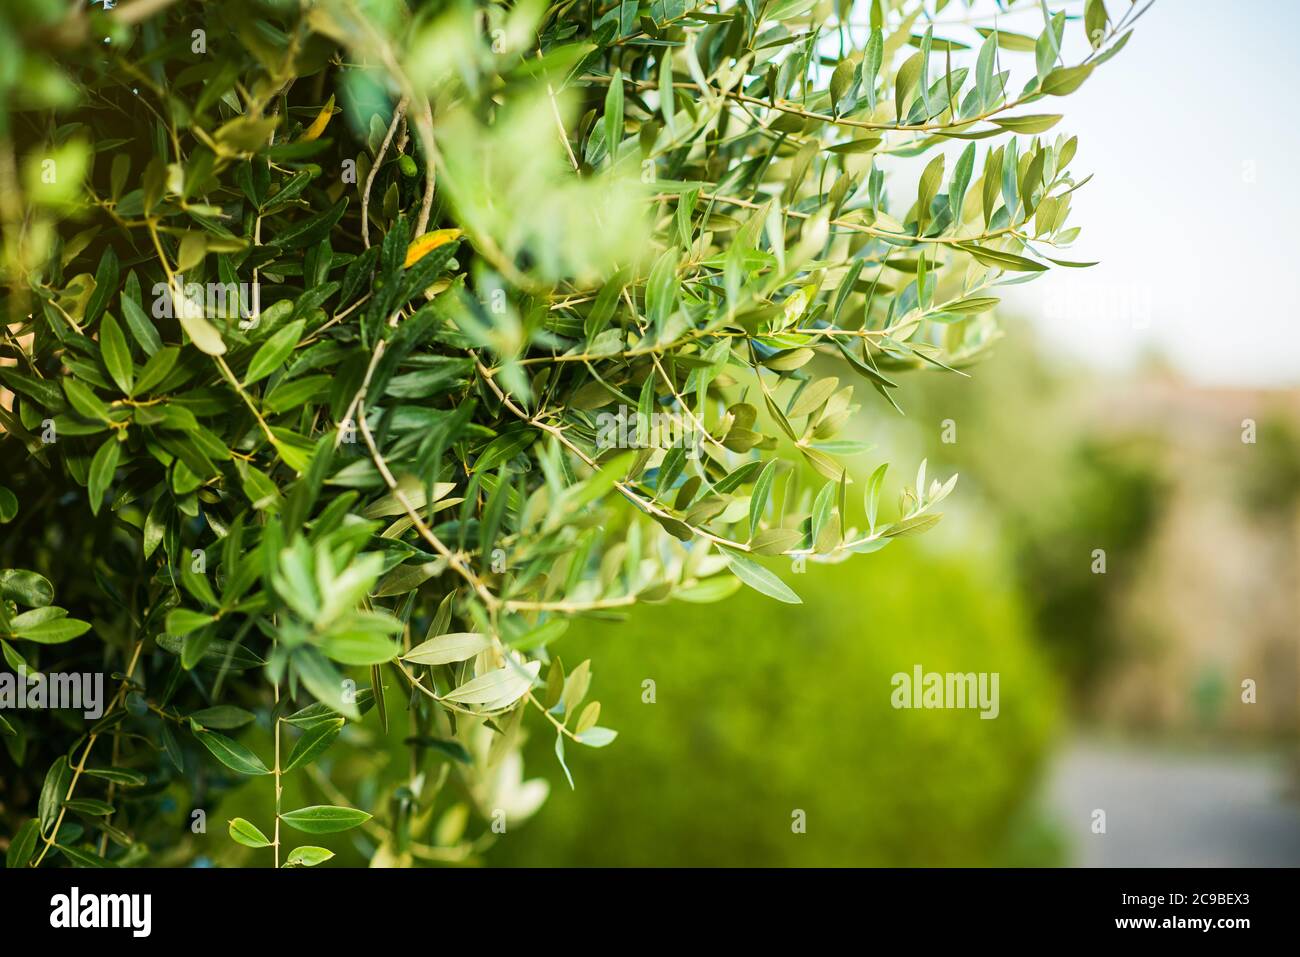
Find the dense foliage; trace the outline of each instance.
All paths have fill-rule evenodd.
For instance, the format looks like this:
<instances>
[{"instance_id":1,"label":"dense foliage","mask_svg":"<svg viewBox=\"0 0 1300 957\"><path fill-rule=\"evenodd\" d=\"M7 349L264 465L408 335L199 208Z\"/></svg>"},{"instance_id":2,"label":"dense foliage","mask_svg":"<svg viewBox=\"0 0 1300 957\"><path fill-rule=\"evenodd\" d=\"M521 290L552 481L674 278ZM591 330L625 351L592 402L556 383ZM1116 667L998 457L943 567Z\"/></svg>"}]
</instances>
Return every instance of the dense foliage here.
<instances>
[{"instance_id":1,"label":"dense foliage","mask_svg":"<svg viewBox=\"0 0 1300 957\"><path fill-rule=\"evenodd\" d=\"M857 407L852 378L891 402L897 371L969 365L996 339L994 289L1068 262L1075 139L1045 135L1062 117L1049 111L1126 42L1135 7L1115 20L1097 0L1070 14L1010 3L1033 34L1002 30L996 13L939 2L785 0L720 4L345 0L197 3L133 0L108 10L34 0L5 6L0 31L0 222L4 222L0 525L0 650L15 673L109 672L112 684L103 717L7 710L0 723L11 764L0 780L9 865L164 862L179 840L166 810L177 802L201 812L247 777L274 779L263 816L231 821L229 835L277 864L316 865L329 851L286 845L281 825L312 835L363 827L381 863L463 858L486 831L527 816L546 794L518 769L525 713L555 734L555 751L609 745L587 660L566 671L553 649L572 614L607 615L639 602L712 602L743 584L784 603L800 599L762 556L797 563L838 560L931 526L956 477L928 482L923 462L891 519L883 514L884 469L854 464L866 447L836 436ZM400 785L346 795L320 769L336 753L405 721L411 762ZM469 826L436 815L446 789L467 797L477 813ZM310 774L325 803L288 807L284 783ZM1081 58L1066 62L1067 28L1083 38Z\"/></svg>"}]
</instances>

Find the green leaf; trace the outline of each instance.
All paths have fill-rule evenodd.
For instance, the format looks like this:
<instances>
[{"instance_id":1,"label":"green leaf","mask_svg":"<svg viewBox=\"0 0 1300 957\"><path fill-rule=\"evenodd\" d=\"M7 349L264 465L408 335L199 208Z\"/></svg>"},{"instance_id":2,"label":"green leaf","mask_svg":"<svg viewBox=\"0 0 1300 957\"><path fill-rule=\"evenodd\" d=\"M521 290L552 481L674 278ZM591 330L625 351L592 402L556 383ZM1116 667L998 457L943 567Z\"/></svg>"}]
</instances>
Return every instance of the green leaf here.
<instances>
[{"instance_id":1,"label":"green leaf","mask_svg":"<svg viewBox=\"0 0 1300 957\"><path fill-rule=\"evenodd\" d=\"M352 808L337 806L311 806L281 814L280 818L286 824L302 832L314 834L336 833L348 830L370 820L371 814Z\"/></svg>"},{"instance_id":2,"label":"green leaf","mask_svg":"<svg viewBox=\"0 0 1300 957\"><path fill-rule=\"evenodd\" d=\"M62 382L63 388L69 402L78 413L88 419L94 419L107 423L111 422L108 406L96 396L94 392L80 381L72 378L64 378Z\"/></svg>"},{"instance_id":3,"label":"green leaf","mask_svg":"<svg viewBox=\"0 0 1300 957\"><path fill-rule=\"evenodd\" d=\"M182 299L176 311L178 320L194 346L204 353L213 356L221 356L226 353L227 348L217 328L203 315L196 305Z\"/></svg>"},{"instance_id":4,"label":"green leaf","mask_svg":"<svg viewBox=\"0 0 1300 957\"><path fill-rule=\"evenodd\" d=\"M66 845L57 844L53 845L61 852L77 867L102 868L116 867L116 865L99 855Z\"/></svg>"},{"instance_id":5,"label":"green leaf","mask_svg":"<svg viewBox=\"0 0 1300 957\"><path fill-rule=\"evenodd\" d=\"M590 659L580 663L568 676L565 680L564 688L561 700L563 712L567 715L572 714L582 702L586 695L591 683L591 677Z\"/></svg>"},{"instance_id":6,"label":"green leaf","mask_svg":"<svg viewBox=\"0 0 1300 957\"><path fill-rule=\"evenodd\" d=\"M237 741L215 732L195 730L195 737L223 764L232 770L245 775L260 775L269 774L270 770L257 755Z\"/></svg>"},{"instance_id":7,"label":"green leaf","mask_svg":"<svg viewBox=\"0 0 1300 957\"><path fill-rule=\"evenodd\" d=\"M621 480L627 476L629 468L634 458L634 453L629 451L615 456L602 463L597 473L584 481L581 485L570 489L565 501L569 509L573 511L583 510L599 500Z\"/></svg>"},{"instance_id":8,"label":"green leaf","mask_svg":"<svg viewBox=\"0 0 1300 957\"><path fill-rule=\"evenodd\" d=\"M750 502L749 515L749 529L751 537L756 534L769 501L774 482L775 474L778 462L774 459L767 463L755 484Z\"/></svg>"},{"instance_id":9,"label":"green leaf","mask_svg":"<svg viewBox=\"0 0 1300 957\"><path fill-rule=\"evenodd\" d=\"M1061 12L1049 18L1044 4L1044 18L1047 22L1044 29L1035 42L1035 62L1037 69L1037 78L1041 80L1052 68L1053 64L1060 58L1060 42L1063 34L1065 14Z\"/></svg>"},{"instance_id":10,"label":"green leaf","mask_svg":"<svg viewBox=\"0 0 1300 957\"><path fill-rule=\"evenodd\" d=\"M744 584L765 595L785 603L794 604L801 604L802 600L772 572L756 562L733 550L720 546L731 570Z\"/></svg>"},{"instance_id":11,"label":"green leaf","mask_svg":"<svg viewBox=\"0 0 1300 957\"><path fill-rule=\"evenodd\" d=\"M175 366L180 353L179 348L172 346L166 346L155 352L145 364L138 379L135 384L135 391L140 394L147 394L155 387L162 383Z\"/></svg>"},{"instance_id":12,"label":"green leaf","mask_svg":"<svg viewBox=\"0 0 1300 957\"><path fill-rule=\"evenodd\" d=\"M95 799L85 798L66 800L64 806L69 810L86 815L107 817L112 815L115 811L114 807L109 803Z\"/></svg>"},{"instance_id":13,"label":"green leaf","mask_svg":"<svg viewBox=\"0 0 1300 957\"><path fill-rule=\"evenodd\" d=\"M883 60L883 35L881 29L875 28L871 32L865 49L862 64L862 81L869 108L874 109L877 97L876 88L876 80L881 68Z\"/></svg>"},{"instance_id":14,"label":"green leaf","mask_svg":"<svg viewBox=\"0 0 1300 957\"><path fill-rule=\"evenodd\" d=\"M1098 49L1104 40L1109 17L1103 0L1087 0L1085 7L1084 24L1086 35L1092 48Z\"/></svg>"},{"instance_id":15,"label":"green leaf","mask_svg":"<svg viewBox=\"0 0 1300 957\"><path fill-rule=\"evenodd\" d=\"M229 822L229 835L233 840L242 845L252 848L262 848L271 846L272 842L267 838L263 832L250 822L243 818L237 817Z\"/></svg>"},{"instance_id":16,"label":"green leaf","mask_svg":"<svg viewBox=\"0 0 1300 957\"><path fill-rule=\"evenodd\" d=\"M829 377L816 381L805 387L793 401L787 411L787 415L789 419L799 418L811 414L821 407L839 388L839 381L837 377Z\"/></svg>"},{"instance_id":17,"label":"green leaf","mask_svg":"<svg viewBox=\"0 0 1300 957\"><path fill-rule=\"evenodd\" d=\"M955 166L949 189L949 203L955 223L960 224L965 195L973 173L975 150L975 144L970 142L964 150Z\"/></svg>"},{"instance_id":18,"label":"green leaf","mask_svg":"<svg viewBox=\"0 0 1300 957\"><path fill-rule=\"evenodd\" d=\"M154 356L162 347L162 343L152 319L147 316L139 304L124 291L120 298L121 312L132 335L147 355Z\"/></svg>"},{"instance_id":19,"label":"green leaf","mask_svg":"<svg viewBox=\"0 0 1300 957\"><path fill-rule=\"evenodd\" d=\"M976 90L981 110L985 110L991 107L1001 92L994 88L994 77L997 42L995 33L989 32L980 48L976 66Z\"/></svg>"},{"instance_id":20,"label":"green leaf","mask_svg":"<svg viewBox=\"0 0 1300 957\"><path fill-rule=\"evenodd\" d=\"M491 647L492 643L490 636L480 633L452 633L435 637L420 644L401 656L403 660L414 664L435 665L451 663L466 660Z\"/></svg>"},{"instance_id":21,"label":"green leaf","mask_svg":"<svg viewBox=\"0 0 1300 957\"><path fill-rule=\"evenodd\" d=\"M966 315L980 314L988 311L998 305L1001 300L996 297L970 297L947 303L942 306L944 312Z\"/></svg>"},{"instance_id":22,"label":"green leaf","mask_svg":"<svg viewBox=\"0 0 1300 957\"><path fill-rule=\"evenodd\" d=\"M651 271L646 287L646 314L656 330L662 330L675 307L679 285L677 274L678 254L676 248L670 248L659 257Z\"/></svg>"},{"instance_id":23,"label":"green leaf","mask_svg":"<svg viewBox=\"0 0 1300 957\"><path fill-rule=\"evenodd\" d=\"M883 530L884 537L892 538L915 534L925 531L937 524L943 518L941 513L919 515L896 523Z\"/></svg>"},{"instance_id":24,"label":"green leaf","mask_svg":"<svg viewBox=\"0 0 1300 957\"><path fill-rule=\"evenodd\" d=\"M576 740L585 745L595 748L602 748L613 742L617 736L617 732L606 727L593 726L576 735Z\"/></svg>"},{"instance_id":25,"label":"green leaf","mask_svg":"<svg viewBox=\"0 0 1300 957\"><path fill-rule=\"evenodd\" d=\"M1000 195L1003 159L1004 155L1003 147L990 151L986 158L986 162L983 176L982 199L982 204L985 226L989 225L996 210L997 201Z\"/></svg>"},{"instance_id":26,"label":"green leaf","mask_svg":"<svg viewBox=\"0 0 1300 957\"><path fill-rule=\"evenodd\" d=\"M1094 64L1084 64L1079 66L1069 67L1059 67L1053 70L1043 79L1041 89L1046 95L1064 96L1074 92L1089 76L1094 68Z\"/></svg>"},{"instance_id":27,"label":"green leaf","mask_svg":"<svg viewBox=\"0 0 1300 957\"><path fill-rule=\"evenodd\" d=\"M624 83L621 70L616 69L608 87L604 104L606 137L611 163L617 163L619 146L623 137L624 105Z\"/></svg>"},{"instance_id":28,"label":"green leaf","mask_svg":"<svg viewBox=\"0 0 1300 957\"><path fill-rule=\"evenodd\" d=\"M753 555L768 556L779 555L800 545L803 540L803 533L795 529L782 527L763 530L752 536L750 543L750 550ZM734 584L739 588L740 583L733 579ZM674 597L684 597L680 593Z\"/></svg>"},{"instance_id":29,"label":"green leaf","mask_svg":"<svg viewBox=\"0 0 1300 957\"><path fill-rule=\"evenodd\" d=\"M509 461L528 448L536 441L537 435L535 429L525 428L505 432L493 439L484 449L475 463L475 472L486 472L494 469L503 462Z\"/></svg>"},{"instance_id":30,"label":"green leaf","mask_svg":"<svg viewBox=\"0 0 1300 957\"><path fill-rule=\"evenodd\" d=\"M119 786L128 787L141 787L147 783L147 776L141 772L129 769L117 768L87 768L83 773L88 776L108 781Z\"/></svg>"},{"instance_id":31,"label":"green leaf","mask_svg":"<svg viewBox=\"0 0 1300 957\"><path fill-rule=\"evenodd\" d=\"M181 665L184 670L191 671L203 660L215 638L214 632L206 630L199 630L186 635L183 640L181 650Z\"/></svg>"},{"instance_id":32,"label":"green leaf","mask_svg":"<svg viewBox=\"0 0 1300 957\"><path fill-rule=\"evenodd\" d=\"M178 773L183 773L184 769L183 754L175 734L170 724L165 721L161 724L160 734L164 751Z\"/></svg>"},{"instance_id":33,"label":"green leaf","mask_svg":"<svg viewBox=\"0 0 1300 957\"><path fill-rule=\"evenodd\" d=\"M982 264L1012 271L1045 271L1048 267L1038 262L1014 254L979 246L973 243L957 243L956 247L966 252Z\"/></svg>"},{"instance_id":34,"label":"green leaf","mask_svg":"<svg viewBox=\"0 0 1300 957\"><path fill-rule=\"evenodd\" d=\"M1043 185L1043 172L1046 160L1046 151L1039 150L1034 152L1020 184L1020 195L1023 208L1028 212L1035 208L1035 195L1038 188Z\"/></svg>"},{"instance_id":35,"label":"green leaf","mask_svg":"<svg viewBox=\"0 0 1300 957\"><path fill-rule=\"evenodd\" d=\"M212 615L184 608L177 608L167 613L165 621L165 628L168 633L179 636L184 636L195 630L206 626L215 620Z\"/></svg>"},{"instance_id":36,"label":"green leaf","mask_svg":"<svg viewBox=\"0 0 1300 957\"><path fill-rule=\"evenodd\" d=\"M0 525L11 521L18 515L19 505L16 495L9 489L0 485Z\"/></svg>"},{"instance_id":37,"label":"green leaf","mask_svg":"<svg viewBox=\"0 0 1300 957\"><path fill-rule=\"evenodd\" d=\"M134 383L134 368L128 345L120 326L110 313L105 313L100 328L100 341L102 357L111 377L125 395L132 395Z\"/></svg>"},{"instance_id":38,"label":"green leaf","mask_svg":"<svg viewBox=\"0 0 1300 957\"><path fill-rule=\"evenodd\" d=\"M864 491L864 506L866 513L870 532L874 535L880 495L883 480L888 468L888 463L884 463L877 468L869 478Z\"/></svg>"},{"instance_id":39,"label":"green leaf","mask_svg":"<svg viewBox=\"0 0 1300 957\"><path fill-rule=\"evenodd\" d=\"M895 101L896 121L901 125L904 115L904 107L911 92L917 85L921 75L925 60L924 54L917 52L909 57L899 70L895 78Z\"/></svg>"},{"instance_id":40,"label":"green leaf","mask_svg":"<svg viewBox=\"0 0 1300 957\"><path fill-rule=\"evenodd\" d=\"M622 290L626 287L628 275L627 266L623 268L603 284L584 322L583 331L589 343L603 331L613 315Z\"/></svg>"},{"instance_id":41,"label":"green leaf","mask_svg":"<svg viewBox=\"0 0 1300 957\"><path fill-rule=\"evenodd\" d=\"M304 170L297 173L284 183L282 187L272 196L267 201L263 208L265 213L273 213L288 206L295 199L301 194L312 179L311 171ZM330 103L334 102L331 98Z\"/></svg>"},{"instance_id":42,"label":"green leaf","mask_svg":"<svg viewBox=\"0 0 1300 957\"><path fill-rule=\"evenodd\" d=\"M1003 129L1022 134L1035 134L1045 132L1055 126L1063 117L1059 114L1042 114L1038 115L1026 115L1015 117L994 117L991 121Z\"/></svg>"},{"instance_id":43,"label":"green leaf","mask_svg":"<svg viewBox=\"0 0 1300 957\"><path fill-rule=\"evenodd\" d=\"M282 366L299 342L306 320L299 319L280 329L264 342L251 361L244 382L246 386L261 380Z\"/></svg>"},{"instance_id":44,"label":"green leaf","mask_svg":"<svg viewBox=\"0 0 1300 957\"><path fill-rule=\"evenodd\" d=\"M26 376L15 372L10 368L0 367L0 380L16 392L31 397L39 406L52 411L61 411L65 404L57 386L53 381Z\"/></svg>"},{"instance_id":45,"label":"green leaf","mask_svg":"<svg viewBox=\"0 0 1300 957\"><path fill-rule=\"evenodd\" d=\"M869 152L875 149L883 141L877 136L869 136L844 142L827 147L827 151L836 154L853 154Z\"/></svg>"},{"instance_id":46,"label":"green leaf","mask_svg":"<svg viewBox=\"0 0 1300 957\"><path fill-rule=\"evenodd\" d=\"M8 629L16 633L24 629L55 620L66 619L68 614L66 610L55 606L45 606L20 613L7 621Z\"/></svg>"},{"instance_id":47,"label":"green leaf","mask_svg":"<svg viewBox=\"0 0 1300 957\"><path fill-rule=\"evenodd\" d=\"M927 165L920 178L918 186L917 213L918 230L923 232L929 221L930 208L936 196L943 179L945 166L945 158L942 153L935 156Z\"/></svg>"},{"instance_id":48,"label":"green leaf","mask_svg":"<svg viewBox=\"0 0 1300 957\"><path fill-rule=\"evenodd\" d=\"M28 819L19 828L12 838L6 853L6 869L17 870L27 866L34 853L39 835L39 825L37 819Z\"/></svg>"},{"instance_id":49,"label":"green leaf","mask_svg":"<svg viewBox=\"0 0 1300 957\"><path fill-rule=\"evenodd\" d=\"M977 32L986 37L992 39L996 38L997 45L1006 50L1018 52L1034 52L1036 42L1033 37L998 29L986 27L976 27Z\"/></svg>"},{"instance_id":50,"label":"green leaf","mask_svg":"<svg viewBox=\"0 0 1300 957\"><path fill-rule=\"evenodd\" d=\"M66 796L72 779L72 772L67 757L61 755L51 766L47 772L38 801L38 814L42 833L48 833L51 829Z\"/></svg>"},{"instance_id":51,"label":"green leaf","mask_svg":"<svg viewBox=\"0 0 1300 957\"><path fill-rule=\"evenodd\" d=\"M659 67L659 108L664 125L670 136L675 136L675 119L676 109L673 82L672 59L668 57L661 57Z\"/></svg>"},{"instance_id":52,"label":"green leaf","mask_svg":"<svg viewBox=\"0 0 1300 957\"><path fill-rule=\"evenodd\" d=\"M288 758L283 770L287 772L308 764L326 750L339 735L345 723L345 719L339 717L317 724L306 730L296 743Z\"/></svg>"},{"instance_id":53,"label":"green leaf","mask_svg":"<svg viewBox=\"0 0 1300 957\"><path fill-rule=\"evenodd\" d=\"M383 664L394 659L400 650L397 644L385 634L372 628L350 627L346 623L334 630L321 641L321 649L327 657L341 664L362 666ZM394 625L400 630L400 622L392 620Z\"/></svg>"},{"instance_id":54,"label":"green leaf","mask_svg":"<svg viewBox=\"0 0 1300 957\"><path fill-rule=\"evenodd\" d=\"M852 59L845 58L838 63L832 73L829 84L829 92L833 111L837 113L839 102L850 89L854 79L857 67Z\"/></svg>"},{"instance_id":55,"label":"green leaf","mask_svg":"<svg viewBox=\"0 0 1300 957\"><path fill-rule=\"evenodd\" d=\"M114 432L100 446L93 458L89 469L88 492L89 504L93 514L97 514L103 503L104 497L112 481L119 462L121 444Z\"/></svg>"},{"instance_id":56,"label":"green leaf","mask_svg":"<svg viewBox=\"0 0 1300 957\"><path fill-rule=\"evenodd\" d=\"M443 696L443 700L459 703L480 705L489 710L504 709L527 693L536 678L541 666L541 661L531 661L524 665L510 664L470 680Z\"/></svg>"},{"instance_id":57,"label":"green leaf","mask_svg":"<svg viewBox=\"0 0 1300 957\"><path fill-rule=\"evenodd\" d=\"M820 544L824 531L828 528L832 520L836 493L838 483L832 481L826 483L818 493L814 501L811 517L811 538L818 551L822 551Z\"/></svg>"},{"instance_id":58,"label":"green leaf","mask_svg":"<svg viewBox=\"0 0 1300 957\"><path fill-rule=\"evenodd\" d=\"M557 760L566 778L571 790L575 789L574 779L565 759L565 754L564 735L562 731L557 729L554 750Z\"/></svg>"},{"instance_id":59,"label":"green leaf","mask_svg":"<svg viewBox=\"0 0 1300 957\"><path fill-rule=\"evenodd\" d=\"M263 407L269 414L276 415L287 412L328 393L331 382L330 377L325 375L317 375L287 380L281 379L263 398Z\"/></svg>"},{"instance_id":60,"label":"green leaf","mask_svg":"<svg viewBox=\"0 0 1300 957\"><path fill-rule=\"evenodd\" d=\"M21 606L32 607L45 607L52 603L54 596L53 587L47 579L35 572L18 569L0 569L0 599L7 599Z\"/></svg>"},{"instance_id":61,"label":"green leaf","mask_svg":"<svg viewBox=\"0 0 1300 957\"><path fill-rule=\"evenodd\" d=\"M93 324L108 303L112 294L116 291L120 277L120 264L112 244L104 248L95 273L94 290L87 302L83 318L87 324Z\"/></svg>"},{"instance_id":62,"label":"green leaf","mask_svg":"<svg viewBox=\"0 0 1300 957\"><path fill-rule=\"evenodd\" d=\"M250 723L254 720L254 714L244 709L230 705L219 705L191 713L188 717L190 721L195 722L206 729L230 730L238 728Z\"/></svg>"},{"instance_id":63,"label":"green leaf","mask_svg":"<svg viewBox=\"0 0 1300 957\"><path fill-rule=\"evenodd\" d=\"M599 718L601 707L599 701L593 701L585 706L573 728L575 734L580 736L583 731L595 726Z\"/></svg>"},{"instance_id":64,"label":"green leaf","mask_svg":"<svg viewBox=\"0 0 1300 957\"><path fill-rule=\"evenodd\" d=\"M292 850L286 859L286 866L301 866L312 867L330 860L335 856L334 852L317 846L301 846Z\"/></svg>"},{"instance_id":65,"label":"green leaf","mask_svg":"<svg viewBox=\"0 0 1300 957\"><path fill-rule=\"evenodd\" d=\"M0 654L6 662L16 673L27 676L34 676L35 680L41 680L43 676L28 666L25 661L8 642L0 639Z\"/></svg>"},{"instance_id":66,"label":"green leaf","mask_svg":"<svg viewBox=\"0 0 1300 957\"><path fill-rule=\"evenodd\" d=\"M274 246L281 249L303 248L316 242L330 231L342 217L349 203L349 197L345 195L331 207L280 232L274 240Z\"/></svg>"},{"instance_id":67,"label":"green leaf","mask_svg":"<svg viewBox=\"0 0 1300 957\"><path fill-rule=\"evenodd\" d=\"M90 623L70 618L58 618L28 627L18 628L15 633L20 638L38 643L52 645L65 643L76 638L90 630Z\"/></svg>"}]
</instances>

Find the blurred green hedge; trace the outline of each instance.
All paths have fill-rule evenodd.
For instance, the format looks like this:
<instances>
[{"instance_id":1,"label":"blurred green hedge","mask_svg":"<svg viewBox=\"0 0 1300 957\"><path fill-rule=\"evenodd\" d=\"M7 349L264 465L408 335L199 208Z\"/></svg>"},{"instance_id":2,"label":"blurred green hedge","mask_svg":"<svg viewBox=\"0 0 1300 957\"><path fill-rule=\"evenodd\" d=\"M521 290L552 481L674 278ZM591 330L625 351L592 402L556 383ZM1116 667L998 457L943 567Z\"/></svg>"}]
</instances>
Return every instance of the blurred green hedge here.
<instances>
[{"instance_id":1,"label":"blurred green hedge","mask_svg":"<svg viewBox=\"0 0 1300 957\"><path fill-rule=\"evenodd\" d=\"M1039 834L1029 811L1035 777L1057 715L1057 691L1027 634L1025 616L1004 564L994 556L945 554L900 541L884 555L830 567L814 566L791 580L805 604L785 606L745 590L723 605L695 606L678 603L642 610L621 625L594 621L571 629L561 648L569 665L589 655L597 662L603 702L602 723L620 730L619 740L599 753L567 752L578 789L571 792L555 764L551 739L539 732L529 744L528 773L550 776L553 794L537 817L499 840L486 859L496 865L953 865L1054 863L1051 836ZM999 671L1001 712L996 720L980 720L977 711L893 710L890 677L919 663L928 671ZM792 833L794 809L806 811L807 833ZM642 703L646 678L655 681L655 704Z\"/></svg>"}]
</instances>

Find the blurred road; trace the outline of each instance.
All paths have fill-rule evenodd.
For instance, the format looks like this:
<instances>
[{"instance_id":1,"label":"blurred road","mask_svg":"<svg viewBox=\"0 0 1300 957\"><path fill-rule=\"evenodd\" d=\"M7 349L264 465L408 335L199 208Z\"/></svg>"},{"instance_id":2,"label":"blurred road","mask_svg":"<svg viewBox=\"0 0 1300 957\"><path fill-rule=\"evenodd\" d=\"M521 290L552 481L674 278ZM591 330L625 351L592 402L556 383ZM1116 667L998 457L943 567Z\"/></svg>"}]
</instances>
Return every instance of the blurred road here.
<instances>
[{"instance_id":1,"label":"blurred road","mask_svg":"<svg viewBox=\"0 0 1300 957\"><path fill-rule=\"evenodd\" d=\"M1069 841L1072 864L1093 867L1130 866L1300 866L1300 804L1286 754L1185 751L1076 740L1061 752L1047 782L1048 810ZM1105 810L1106 834L1093 834L1092 825L1095 809Z\"/></svg>"}]
</instances>

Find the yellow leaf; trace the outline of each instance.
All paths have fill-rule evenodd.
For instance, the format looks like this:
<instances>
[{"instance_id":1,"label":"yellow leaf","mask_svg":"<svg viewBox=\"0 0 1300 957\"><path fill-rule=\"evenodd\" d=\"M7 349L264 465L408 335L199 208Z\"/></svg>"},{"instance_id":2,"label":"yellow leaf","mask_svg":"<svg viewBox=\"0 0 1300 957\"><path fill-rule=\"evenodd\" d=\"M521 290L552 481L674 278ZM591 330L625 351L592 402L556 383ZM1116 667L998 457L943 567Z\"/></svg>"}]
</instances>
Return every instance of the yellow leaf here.
<instances>
[{"instance_id":1,"label":"yellow leaf","mask_svg":"<svg viewBox=\"0 0 1300 957\"><path fill-rule=\"evenodd\" d=\"M457 239L462 235L461 230L452 228L453 229L441 229L425 234L414 241L409 245L404 265L408 268L424 256L433 250Z\"/></svg>"},{"instance_id":2,"label":"yellow leaf","mask_svg":"<svg viewBox=\"0 0 1300 957\"><path fill-rule=\"evenodd\" d=\"M335 100L332 94L325 105L321 110L311 125L300 137L299 142L308 142L316 140L324 131L333 113Z\"/></svg>"}]
</instances>

